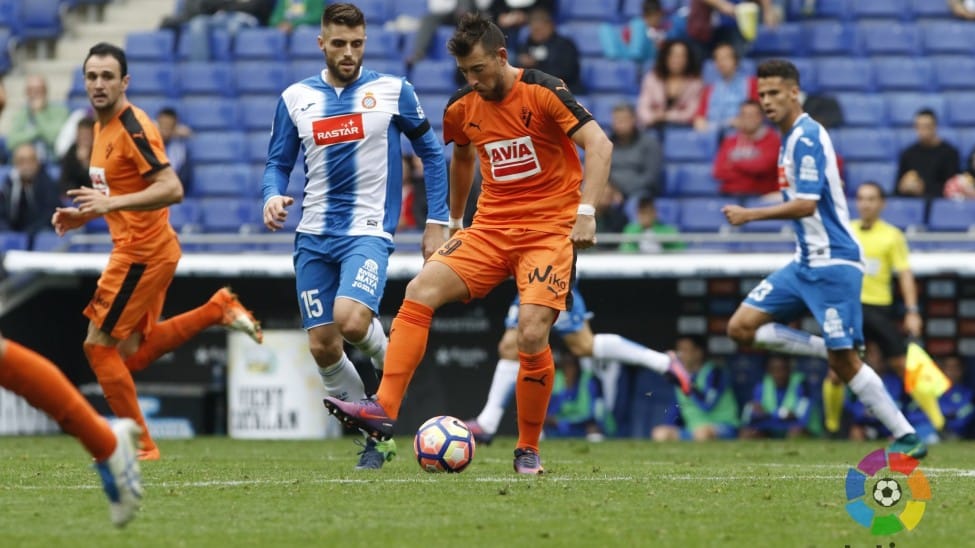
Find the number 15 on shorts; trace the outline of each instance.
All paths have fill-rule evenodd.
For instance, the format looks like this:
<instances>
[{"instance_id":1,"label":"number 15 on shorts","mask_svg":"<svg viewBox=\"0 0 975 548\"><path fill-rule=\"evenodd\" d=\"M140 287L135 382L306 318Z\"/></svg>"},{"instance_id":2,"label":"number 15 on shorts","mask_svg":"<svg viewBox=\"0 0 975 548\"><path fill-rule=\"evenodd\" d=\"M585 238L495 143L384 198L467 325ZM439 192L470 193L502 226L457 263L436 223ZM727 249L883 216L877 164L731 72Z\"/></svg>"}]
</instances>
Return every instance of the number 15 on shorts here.
<instances>
[{"instance_id":1,"label":"number 15 on shorts","mask_svg":"<svg viewBox=\"0 0 975 548\"><path fill-rule=\"evenodd\" d=\"M318 318L322 316L324 311L322 303L318 297L319 291L318 289L310 289L300 293L302 303L305 309L306 316L310 318Z\"/></svg>"}]
</instances>

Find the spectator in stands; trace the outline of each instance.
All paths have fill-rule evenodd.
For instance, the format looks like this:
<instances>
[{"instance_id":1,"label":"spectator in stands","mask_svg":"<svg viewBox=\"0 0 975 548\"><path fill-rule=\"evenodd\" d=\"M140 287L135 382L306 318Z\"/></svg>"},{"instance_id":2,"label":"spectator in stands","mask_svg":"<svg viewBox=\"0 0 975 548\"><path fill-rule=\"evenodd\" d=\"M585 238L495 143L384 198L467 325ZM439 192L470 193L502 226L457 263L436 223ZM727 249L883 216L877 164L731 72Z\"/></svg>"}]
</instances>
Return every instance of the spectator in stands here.
<instances>
[{"instance_id":1,"label":"spectator in stands","mask_svg":"<svg viewBox=\"0 0 975 548\"><path fill-rule=\"evenodd\" d=\"M677 227L661 222L658 218L654 199L650 196L638 197L637 204L636 220L631 222L624 227L622 234L642 234L641 239L620 243L620 252L658 253L662 251L672 251L686 248L685 242L673 241L661 243L653 236L658 235L671 235L679 233Z\"/></svg>"},{"instance_id":2,"label":"spectator in stands","mask_svg":"<svg viewBox=\"0 0 975 548\"><path fill-rule=\"evenodd\" d=\"M739 422L739 411L737 401L731 386L731 377L727 369L706 360L706 342L702 336L682 336L676 340L676 354L692 377L693 390L689 396L683 394L679 389L675 389L677 401L676 409L667 415L674 417L674 424L657 426L653 429L652 438L656 441L692 440L699 441L737 438Z\"/></svg>"},{"instance_id":3,"label":"spectator in stands","mask_svg":"<svg viewBox=\"0 0 975 548\"><path fill-rule=\"evenodd\" d=\"M971 436L975 417L975 401L973 401L973 391L965 382L965 369L960 357L955 354L941 359L941 367L945 375L952 383L951 387L939 398L939 405L945 418L945 424L939 435L924 412L913 401L909 404L907 414L910 421L916 428L919 436L928 443L936 443L942 437L949 439L957 439Z\"/></svg>"},{"instance_id":4,"label":"spectator in stands","mask_svg":"<svg viewBox=\"0 0 975 548\"><path fill-rule=\"evenodd\" d=\"M764 116L760 105L757 101L750 99L741 104L737 121L738 131L722 142L714 162L713 177L720 182L719 192L726 195L761 195L778 192L778 156L780 144L779 134L764 123Z\"/></svg>"},{"instance_id":5,"label":"spectator in stands","mask_svg":"<svg viewBox=\"0 0 975 548\"><path fill-rule=\"evenodd\" d=\"M896 190L897 195L933 198L943 196L945 182L959 172L960 158L957 148L940 138L937 129L937 117L931 109L922 109L915 115L915 128L918 140L900 153L898 171L898 180Z\"/></svg>"},{"instance_id":6,"label":"spectator in stands","mask_svg":"<svg viewBox=\"0 0 975 548\"><path fill-rule=\"evenodd\" d=\"M686 42L679 40L668 40L663 43L653 69L646 74L642 81L637 108L637 119L642 128L662 128L665 124L689 125L699 104L703 86L700 76L700 63Z\"/></svg>"},{"instance_id":7,"label":"spectator in stands","mask_svg":"<svg viewBox=\"0 0 975 548\"><path fill-rule=\"evenodd\" d=\"M492 0L489 6L486 10L494 22L498 25L508 38L509 43L517 43L519 31L528 21L530 12L534 9L541 8L553 15L557 14L557 0Z\"/></svg>"},{"instance_id":8,"label":"spectator in stands","mask_svg":"<svg viewBox=\"0 0 975 548\"><path fill-rule=\"evenodd\" d=\"M624 228L628 223L628 218L624 209L625 199L621 191L611 181L606 184L605 190L601 198L595 205L596 212L595 216L597 232L616 234L621 233ZM610 247L616 247L616 244L611 244Z\"/></svg>"},{"instance_id":9,"label":"spectator in stands","mask_svg":"<svg viewBox=\"0 0 975 548\"><path fill-rule=\"evenodd\" d=\"M597 404L602 397L602 391L599 382L590 369L581 367L577 358L570 352L561 352L555 361L557 365L552 392L545 421L544 430L545 435L551 437L585 437L588 441L597 442L604 440L604 430L605 410Z\"/></svg>"},{"instance_id":10,"label":"spectator in stands","mask_svg":"<svg viewBox=\"0 0 975 548\"><path fill-rule=\"evenodd\" d=\"M975 0L947 0L950 7L955 16L967 20L975 20Z\"/></svg>"},{"instance_id":11,"label":"spectator in stands","mask_svg":"<svg viewBox=\"0 0 975 548\"><path fill-rule=\"evenodd\" d=\"M607 23L601 24L599 31L600 40L605 57L612 59L621 59L632 60L640 64L648 63L656 58L658 47L668 35L670 24L663 11L659 0L644 0L640 17L633 17L623 28Z\"/></svg>"},{"instance_id":12,"label":"spectator in stands","mask_svg":"<svg viewBox=\"0 0 975 548\"><path fill-rule=\"evenodd\" d=\"M0 188L0 231L15 231L33 234L39 231L51 229L51 219L60 202L58 196L57 184L53 181L40 162L35 146L30 143L22 143L13 150L13 167Z\"/></svg>"},{"instance_id":13,"label":"spectator in stands","mask_svg":"<svg viewBox=\"0 0 975 548\"><path fill-rule=\"evenodd\" d=\"M864 441L870 439L881 439L890 436L890 432L866 407L848 388L844 408L850 419L849 439L856 441ZM904 394L903 382L899 376L890 369L883 358L883 354L878 344L873 341L866 341L866 357L864 366L873 367L882 380L885 387L898 409L902 409Z\"/></svg>"},{"instance_id":14,"label":"spectator in stands","mask_svg":"<svg viewBox=\"0 0 975 548\"><path fill-rule=\"evenodd\" d=\"M305 25L317 27L320 23L322 13L324 9L325 0L277 0L269 20L269 26L277 28L283 32L290 33L296 27Z\"/></svg>"},{"instance_id":15,"label":"spectator in stands","mask_svg":"<svg viewBox=\"0 0 975 548\"><path fill-rule=\"evenodd\" d=\"M210 38L211 32L216 29L224 30L233 38L240 29L266 25L275 6L273 0L187 0L184 5L184 12L177 17L188 22L184 28L189 37L189 60L194 61L211 61Z\"/></svg>"},{"instance_id":16,"label":"spectator in stands","mask_svg":"<svg viewBox=\"0 0 975 548\"><path fill-rule=\"evenodd\" d=\"M636 122L636 114L634 106L627 102L621 102L613 108L611 121L612 131L610 137L614 145L611 165L610 180L627 198L641 194L656 195L661 193L661 175L663 171L663 157L661 144L655 134L639 131Z\"/></svg>"},{"instance_id":17,"label":"spectator in stands","mask_svg":"<svg viewBox=\"0 0 975 548\"><path fill-rule=\"evenodd\" d=\"M712 55L720 79L705 87L693 121L694 128L699 131L705 131L709 129L717 129L722 133L736 126L740 107L745 100L751 99L757 101L757 79L752 75L747 75L739 72L739 58L735 50L730 44L725 43L717 45Z\"/></svg>"},{"instance_id":18,"label":"spectator in stands","mask_svg":"<svg viewBox=\"0 0 975 548\"><path fill-rule=\"evenodd\" d=\"M180 123L177 111L170 107L163 107L156 116L156 123L165 147L166 154L173 169L178 175L187 191L192 187L192 166L187 139L192 135L192 130Z\"/></svg>"},{"instance_id":19,"label":"spectator in stands","mask_svg":"<svg viewBox=\"0 0 975 548\"><path fill-rule=\"evenodd\" d=\"M749 439L766 438L793 438L817 435L822 431L822 423L813 397L806 382L805 375L793 370L791 361L783 356L771 355L768 360L764 377L753 389L752 400L743 408L741 437Z\"/></svg>"},{"instance_id":20,"label":"spectator in stands","mask_svg":"<svg viewBox=\"0 0 975 548\"><path fill-rule=\"evenodd\" d=\"M59 182L59 191L62 201L68 201L67 191L73 189L91 185L91 180L89 174L89 168L94 135L94 118L86 117L77 122L76 136L75 141L68 149L65 155L61 158L60 163L61 170Z\"/></svg>"},{"instance_id":21,"label":"spectator in stands","mask_svg":"<svg viewBox=\"0 0 975 548\"><path fill-rule=\"evenodd\" d=\"M45 78L39 75L29 75L26 79L26 90L27 104L20 110L14 113L10 131L7 137L7 145L10 150L14 150L24 143L30 143L37 148L38 157L41 162L52 161L56 159L55 150L55 144L57 137L69 114L67 107L62 104L49 102L47 84Z\"/></svg>"},{"instance_id":22,"label":"spectator in stands","mask_svg":"<svg viewBox=\"0 0 975 548\"><path fill-rule=\"evenodd\" d=\"M427 13L421 20L415 35L413 52L407 58L407 65L410 66L426 57L437 30L441 25L456 25L460 16L471 11L484 10L490 7L492 0L427 0Z\"/></svg>"},{"instance_id":23,"label":"spectator in stands","mask_svg":"<svg viewBox=\"0 0 975 548\"><path fill-rule=\"evenodd\" d=\"M740 57L744 56L748 44L754 37L744 35L736 13L737 5L752 2L760 5L762 21L766 26L773 27L777 26L781 15L772 0L713 0L690 0L687 27L688 34L706 54L712 50L716 44L730 43Z\"/></svg>"},{"instance_id":24,"label":"spectator in stands","mask_svg":"<svg viewBox=\"0 0 975 548\"><path fill-rule=\"evenodd\" d=\"M534 8L528 17L528 37L517 46L516 65L526 68L533 68L562 79L573 94L579 94L584 92L580 76L580 65L578 49L572 40L557 33L551 13L542 8Z\"/></svg>"}]
</instances>

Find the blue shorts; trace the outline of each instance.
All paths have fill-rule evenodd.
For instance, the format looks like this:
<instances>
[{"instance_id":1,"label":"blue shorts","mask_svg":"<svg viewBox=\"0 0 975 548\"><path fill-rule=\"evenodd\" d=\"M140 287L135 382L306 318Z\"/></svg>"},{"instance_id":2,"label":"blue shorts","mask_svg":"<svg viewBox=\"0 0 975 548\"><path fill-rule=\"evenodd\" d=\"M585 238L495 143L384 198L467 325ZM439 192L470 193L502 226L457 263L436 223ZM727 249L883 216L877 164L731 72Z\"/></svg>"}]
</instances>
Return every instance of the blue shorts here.
<instances>
[{"instance_id":1,"label":"blue shorts","mask_svg":"<svg viewBox=\"0 0 975 548\"><path fill-rule=\"evenodd\" d=\"M296 287L303 327L307 329L334 322L333 310L336 298L341 297L359 302L377 314L387 279L388 258L393 250L393 243L381 237L369 236L354 236L336 237L297 233L295 241L294 264L296 275Z\"/></svg>"},{"instance_id":2,"label":"blue shorts","mask_svg":"<svg viewBox=\"0 0 975 548\"><path fill-rule=\"evenodd\" d=\"M812 314L821 328L827 349L832 350L858 348L863 345L862 324L862 311L860 299L863 273L852 265L834 265L814 268L792 262L761 281L746 297L744 304L770 314L779 321L787 322L793 320L807 308Z\"/></svg>"},{"instance_id":3,"label":"blue shorts","mask_svg":"<svg viewBox=\"0 0 975 548\"><path fill-rule=\"evenodd\" d=\"M716 439L721 440L733 440L738 438L738 429L734 426L723 423L714 423L710 425L715 429L716 435ZM681 428L680 433L680 439L684 441L690 441L694 440L692 429L685 428Z\"/></svg>"},{"instance_id":4,"label":"blue shorts","mask_svg":"<svg viewBox=\"0 0 975 548\"><path fill-rule=\"evenodd\" d=\"M577 287L573 287L572 294L572 305L571 309L559 313L552 327L553 331L561 337L567 335L575 333L583 329L585 322L591 318L593 314L587 310L584 300ZM517 327L520 307L520 298L516 296L508 311L505 321L505 325L506 329L513 329Z\"/></svg>"}]
</instances>

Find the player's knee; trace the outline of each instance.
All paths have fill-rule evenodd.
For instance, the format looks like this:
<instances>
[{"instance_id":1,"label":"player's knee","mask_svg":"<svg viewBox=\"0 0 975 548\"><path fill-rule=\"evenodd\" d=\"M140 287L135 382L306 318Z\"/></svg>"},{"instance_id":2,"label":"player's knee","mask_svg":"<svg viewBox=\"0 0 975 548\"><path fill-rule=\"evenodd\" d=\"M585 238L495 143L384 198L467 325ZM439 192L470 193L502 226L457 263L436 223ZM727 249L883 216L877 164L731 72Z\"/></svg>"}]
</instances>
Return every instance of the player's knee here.
<instances>
[{"instance_id":1,"label":"player's knee","mask_svg":"<svg viewBox=\"0 0 975 548\"><path fill-rule=\"evenodd\" d=\"M518 350L531 353L541 351L548 343L549 325L538 322L523 322L524 325L520 324L518 335Z\"/></svg>"},{"instance_id":2,"label":"player's knee","mask_svg":"<svg viewBox=\"0 0 975 548\"><path fill-rule=\"evenodd\" d=\"M335 341L312 337L309 341L309 349L312 356L316 363L320 367L326 367L335 364L341 357L344 350L341 340Z\"/></svg>"},{"instance_id":3,"label":"player's knee","mask_svg":"<svg viewBox=\"0 0 975 548\"><path fill-rule=\"evenodd\" d=\"M727 335L738 344L745 345L749 345L754 341L755 333L755 328L739 320L737 320L733 317L729 322L726 329Z\"/></svg>"}]
</instances>

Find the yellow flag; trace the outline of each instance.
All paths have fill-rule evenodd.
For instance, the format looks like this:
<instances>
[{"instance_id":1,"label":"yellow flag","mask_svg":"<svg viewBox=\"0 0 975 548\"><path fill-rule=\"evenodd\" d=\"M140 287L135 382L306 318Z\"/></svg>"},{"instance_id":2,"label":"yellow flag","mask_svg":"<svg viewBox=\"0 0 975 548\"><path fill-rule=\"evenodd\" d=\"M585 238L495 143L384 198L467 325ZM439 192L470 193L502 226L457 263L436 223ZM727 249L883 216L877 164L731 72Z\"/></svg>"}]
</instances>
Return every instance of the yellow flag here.
<instances>
[{"instance_id":1,"label":"yellow flag","mask_svg":"<svg viewBox=\"0 0 975 548\"><path fill-rule=\"evenodd\" d=\"M921 391L939 397L951 388L951 382L943 373L924 349L918 344L912 341L908 345L906 360L906 368L904 380L905 390L912 395L915 391Z\"/></svg>"}]
</instances>

